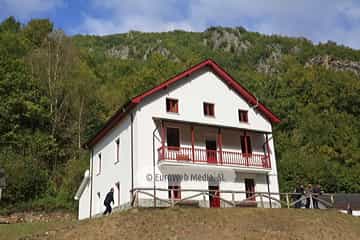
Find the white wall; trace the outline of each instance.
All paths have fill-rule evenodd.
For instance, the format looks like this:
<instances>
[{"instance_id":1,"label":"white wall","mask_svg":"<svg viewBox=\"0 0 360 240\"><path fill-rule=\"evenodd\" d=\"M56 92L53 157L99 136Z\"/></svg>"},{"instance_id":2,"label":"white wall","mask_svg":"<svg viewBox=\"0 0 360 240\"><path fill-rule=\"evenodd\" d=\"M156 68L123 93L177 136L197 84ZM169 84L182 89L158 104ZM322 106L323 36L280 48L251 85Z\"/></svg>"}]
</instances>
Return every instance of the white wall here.
<instances>
[{"instance_id":1,"label":"white wall","mask_svg":"<svg viewBox=\"0 0 360 240\"><path fill-rule=\"evenodd\" d=\"M93 147L93 162L94 170L92 171L93 175L92 206L92 216L101 213L105 208L103 204L103 201L110 188L114 188L114 200L115 202L114 207L118 207L118 193L115 183L120 182L120 204L127 204L130 200L130 195L129 191L131 187L131 150L130 152L131 144L131 120L129 115L118 124L115 128ZM119 162L116 163L116 141L119 137L120 141L120 157ZM97 174L98 156L101 152L102 161L100 174ZM97 193L100 193L100 199L98 198Z\"/></svg>"}]
</instances>

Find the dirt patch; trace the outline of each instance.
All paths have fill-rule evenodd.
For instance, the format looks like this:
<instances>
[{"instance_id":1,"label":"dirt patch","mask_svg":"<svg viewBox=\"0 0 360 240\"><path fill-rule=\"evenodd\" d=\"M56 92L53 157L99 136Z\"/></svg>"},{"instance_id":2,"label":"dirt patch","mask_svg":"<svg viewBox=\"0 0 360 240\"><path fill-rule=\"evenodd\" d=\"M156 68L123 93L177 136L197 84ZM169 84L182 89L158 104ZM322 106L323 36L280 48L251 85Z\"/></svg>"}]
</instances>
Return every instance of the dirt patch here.
<instances>
[{"instance_id":1,"label":"dirt patch","mask_svg":"<svg viewBox=\"0 0 360 240\"><path fill-rule=\"evenodd\" d=\"M304 239L330 240L334 239L360 240L360 218L349 216L333 211L321 210L267 209L230 209L154 209L140 210L134 209L107 217L91 220L82 221L62 229L55 230L50 233L35 236L31 239L85 239L90 240L99 239L217 239L277 239L295 239L299 240Z\"/></svg>"}]
</instances>

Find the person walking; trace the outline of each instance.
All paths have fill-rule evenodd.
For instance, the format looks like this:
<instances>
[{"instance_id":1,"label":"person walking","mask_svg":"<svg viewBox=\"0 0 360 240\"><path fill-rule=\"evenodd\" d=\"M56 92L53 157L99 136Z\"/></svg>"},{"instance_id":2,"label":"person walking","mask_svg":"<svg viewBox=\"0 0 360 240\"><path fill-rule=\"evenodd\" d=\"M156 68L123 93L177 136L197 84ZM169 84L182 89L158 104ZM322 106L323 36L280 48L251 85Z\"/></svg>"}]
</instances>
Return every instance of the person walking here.
<instances>
[{"instance_id":1,"label":"person walking","mask_svg":"<svg viewBox=\"0 0 360 240\"><path fill-rule=\"evenodd\" d=\"M299 183L295 189L295 195L294 200L298 202L295 203L295 208L301 208L301 204L302 204L301 200L300 200L303 194L304 194L304 190L303 185L299 185Z\"/></svg>"},{"instance_id":2,"label":"person walking","mask_svg":"<svg viewBox=\"0 0 360 240\"><path fill-rule=\"evenodd\" d=\"M311 199L310 195L312 195L312 191L313 189L311 184L308 184L308 185L305 192L306 198L306 202L305 206L306 208L310 208L311 203Z\"/></svg>"},{"instance_id":3,"label":"person walking","mask_svg":"<svg viewBox=\"0 0 360 240\"><path fill-rule=\"evenodd\" d=\"M104 204L106 208L105 212L103 214L104 216L108 214L111 214L112 211L111 202L114 204L114 196L113 198L114 189L112 188L111 187L110 192L108 192L105 198L104 203Z\"/></svg>"},{"instance_id":4,"label":"person walking","mask_svg":"<svg viewBox=\"0 0 360 240\"><path fill-rule=\"evenodd\" d=\"M319 204L318 206L319 201L319 199L318 201L320 194L321 196L321 188L319 184L315 185L312 191L313 193L313 205L315 209L319 209Z\"/></svg>"}]
</instances>

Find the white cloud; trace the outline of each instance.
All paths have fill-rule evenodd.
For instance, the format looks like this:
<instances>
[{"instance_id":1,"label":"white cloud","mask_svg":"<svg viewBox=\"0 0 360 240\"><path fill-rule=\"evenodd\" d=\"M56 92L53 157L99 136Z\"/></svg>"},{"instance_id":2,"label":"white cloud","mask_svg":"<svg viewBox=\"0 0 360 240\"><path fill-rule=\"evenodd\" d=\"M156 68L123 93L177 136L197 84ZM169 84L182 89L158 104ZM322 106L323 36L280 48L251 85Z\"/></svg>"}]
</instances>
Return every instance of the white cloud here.
<instances>
[{"instance_id":1,"label":"white cloud","mask_svg":"<svg viewBox=\"0 0 360 240\"><path fill-rule=\"evenodd\" d=\"M202 31L211 25L234 26L244 26L251 31L257 31L268 34L277 34L311 38L315 42L331 40L360 49L360 1L354 0L304 0L300 1L280 0L193 0L188 0L181 2L174 0L124 0L120 1L114 0L92 0L92 5L95 10L107 11L106 17L95 17L88 13L84 18L84 22L78 29L84 33L106 34L124 32L131 30L150 31L166 31L176 29Z\"/></svg>"},{"instance_id":2,"label":"white cloud","mask_svg":"<svg viewBox=\"0 0 360 240\"><path fill-rule=\"evenodd\" d=\"M12 15L18 18L22 19L30 17L33 14L46 12L54 9L60 6L64 3L63 2L62 0L0 0L0 8L1 10L0 15L2 15L6 13L7 16Z\"/></svg>"}]
</instances>

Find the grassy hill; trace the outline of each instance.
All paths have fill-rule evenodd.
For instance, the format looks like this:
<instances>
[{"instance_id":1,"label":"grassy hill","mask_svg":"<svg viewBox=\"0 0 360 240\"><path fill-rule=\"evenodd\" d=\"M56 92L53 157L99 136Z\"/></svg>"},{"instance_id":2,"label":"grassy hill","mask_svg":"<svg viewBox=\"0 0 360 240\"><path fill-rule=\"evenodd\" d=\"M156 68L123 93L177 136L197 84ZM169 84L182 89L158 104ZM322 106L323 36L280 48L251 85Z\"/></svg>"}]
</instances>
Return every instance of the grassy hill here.
<instances>
[{"instance_id":1,"label":"grassy hill","mask_svg":"<svg viewBox=\"0 0 360 240\"><path fill-rule=\"evenodd\" d=\"M230 239L250 239L254 240L269 239L287 240L291 239L342 240L358 240L360 235L360 218L345 215L332 210L327 211L323 210L265 209L232 209L133 209L125 212L115 213L112 216L78 222L60 222L47 225L48 229L41 228L41 230L33 228L37 233L31 237L23 237L23 239L85 239L89 240L102 239L206 239ZM11 240L11 238L3 238L6 231L0 225L0 239L6 239ZM20 233L19 228L14 227L13 231Z\"/></svg>"}]
</instances>

